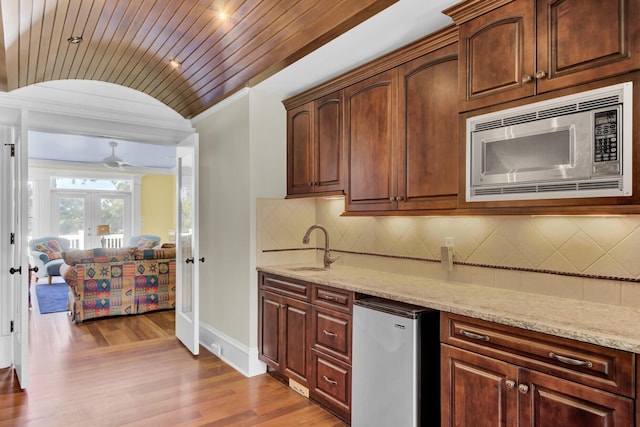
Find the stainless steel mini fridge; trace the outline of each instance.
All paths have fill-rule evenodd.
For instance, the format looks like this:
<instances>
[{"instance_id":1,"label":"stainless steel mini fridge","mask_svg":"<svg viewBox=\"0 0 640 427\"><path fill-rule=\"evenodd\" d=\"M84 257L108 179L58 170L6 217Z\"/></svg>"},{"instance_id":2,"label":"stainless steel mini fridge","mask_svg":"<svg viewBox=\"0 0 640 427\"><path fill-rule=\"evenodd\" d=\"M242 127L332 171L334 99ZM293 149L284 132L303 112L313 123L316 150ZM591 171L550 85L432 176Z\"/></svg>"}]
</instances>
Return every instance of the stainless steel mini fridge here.
<instances>
[{"instance_id":1,"label":"stainless steel mini fridge","mask_svg":"<svg viewBox=\"0 0 640 427\"><path fill-rule=\"evenodd\" d=\"M353 314L352 403L352 427L383 427L434 426L440 424L439 379L439 341L438 336L439 312L411 305L379 298L368 298L354 301Z\"/></svg>"}]
</instances>

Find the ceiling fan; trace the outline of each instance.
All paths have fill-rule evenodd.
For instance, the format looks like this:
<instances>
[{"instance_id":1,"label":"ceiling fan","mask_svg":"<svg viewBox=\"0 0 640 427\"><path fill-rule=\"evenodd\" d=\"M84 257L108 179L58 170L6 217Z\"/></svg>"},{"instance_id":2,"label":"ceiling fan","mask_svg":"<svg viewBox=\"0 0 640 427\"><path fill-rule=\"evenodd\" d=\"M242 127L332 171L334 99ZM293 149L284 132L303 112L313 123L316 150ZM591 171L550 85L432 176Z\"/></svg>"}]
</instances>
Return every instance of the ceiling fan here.
<instances>
[{"instance_id":1,"label":"ceiling fan","mask_svg":"<svg viewBox=\"0 0 640 427\"><path fill-rule=\"evenodd\" d=\"M128 166L137 166L130 163L123 161L122 159L115 155L115 149L118 145L117 141L110 141L109 144L112 148L112 152L110 156L105 157L102 162L106 167L113 168L119 168L121 169Z\"/></svg>"}]
</instances>

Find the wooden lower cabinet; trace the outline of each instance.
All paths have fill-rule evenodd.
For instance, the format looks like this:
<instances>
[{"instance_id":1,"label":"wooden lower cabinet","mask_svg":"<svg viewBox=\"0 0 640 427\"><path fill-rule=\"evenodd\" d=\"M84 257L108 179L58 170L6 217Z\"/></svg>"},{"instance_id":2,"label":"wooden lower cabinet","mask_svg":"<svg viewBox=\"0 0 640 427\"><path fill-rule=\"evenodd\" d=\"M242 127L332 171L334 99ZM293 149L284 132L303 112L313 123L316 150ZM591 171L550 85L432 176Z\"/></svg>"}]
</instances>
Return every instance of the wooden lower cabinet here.
<instances>
[{"instance_id":1,"label":"wooden lower cabinet","mask_svg":"<svg viewBox=\"0 0 640 427\"><path fill-rule=\"evenodd\" d=\"M459 427L492 426L514 427L518 425L517 411L518 409L517 394L508 389L507 381L517 381L517 367L504 362L443 344L441 348L441 397L442 401L441 424L444 427L454 426Z\"/></svg>"},{"instance_id":2,"label":"wooden lower cabinet","mask_svg":"<svg viewBox=\"0 0 640 427\"><path fill-rule=\"evenodd\" d=\"M259 273L259 331L258 335L259 349L259 359L265 363L273 375L285 381L291 379L309 390L309 397L347 422L350 422L351 400L351 386L352 310L353 293L341 290L274 275Z\"/></svg>"},{"instance_id":3,"label":"wooden lower cabinet","mask_svg":"<svg viewBox=\"0 0 640 427\"><path fill-rule=\"evenodd\" d=\"M519 412L520 420L520 426L554 426L614 427L633 426L634 404L633 400L579 384L549 376L538 372L525 369L521 369L519 373L519 387L518 391L521 407Z\"/></svg>"},{"instance_id":4,"label":"wooden lower cabinet","mask_svg":"<svg viewBox=\"0 0 640 427\"><path fill-rule=\"evenodd\" d=\"M308 360L308 337L311 315L310 304L269 292L259 291L260 307L260 327L259 331L260 349L259 358L278 374L293 379L308 388L309 365Z\"/></svg>"},{"instance_id":5,"label":"wooden lower cabinet","mask_svg":"<svg viewBox=\"0 0 640 427\"><path fill-rule=\"evenodd\" d=\"M314 374L312 381L312 387L310 391L311 397L325 406L332 412L348 422L350 420L351 402L351 365L320 352L312 348L312 370Z\"/></svg>"},{"instance_id":6,"label":"wooden lower cabinet","mask_svg":"<svg viewBox=\"0 0 640 427\"><path fill-rule=\"evenodd\" d=\"M561 427L631 427L635 425L636 387L636 355L628 352L449 313L441 313L440 331L441 349L441 426L471 427L484 426L520 427L556 426Z\"/></svg>"},{"instance_id":7,"label":"wooden lower cabinet","mask_svg":"<svg viewBox=\"0 0 640 427\"><path fill-rule=\"evenodd\" d=\"M350 421L351 405L351 373L352 351L352 327L353 293L341 290L314 284L312 290L312 311L310 339L311 343L311 364L312 378L310 382L310 397L319 402L333 413L348 422Z\"/></svg>"},{"instance_id":8,"label":"wooden lower cabinet","mask_svg":"<svg viewBox=\"0 0 640 427\"><path fill-rule=\"evenodd\" d=\"M623 427L633 426L634 403L632 399L610 393L527 369L492 358L443 344L441 349L442 365L442 426L472 427L485 426L526 427L530 426Z\"/></svg>"}]
</instances>

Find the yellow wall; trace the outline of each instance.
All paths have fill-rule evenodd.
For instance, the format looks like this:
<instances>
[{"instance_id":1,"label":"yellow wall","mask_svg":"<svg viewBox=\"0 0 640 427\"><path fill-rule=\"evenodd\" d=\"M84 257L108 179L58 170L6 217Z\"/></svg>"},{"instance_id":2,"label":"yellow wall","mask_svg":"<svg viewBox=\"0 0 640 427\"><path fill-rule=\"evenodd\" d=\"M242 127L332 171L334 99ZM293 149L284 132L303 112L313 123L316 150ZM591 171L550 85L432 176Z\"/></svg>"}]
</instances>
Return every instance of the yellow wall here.
<instances>
[{"instance_id":1,"label":"yellow wall","mask_svg":"<svg viewBox=\"0 0 640 427\"><path fill-rule=\"evenodd\" d=\"M143 177L141 181L141 219L140 232L145 233L159 235L163 243L170 242L168 232L176 229L176 179L175 175L166 175L148 174Z\"/></svg>"}]
</instances>

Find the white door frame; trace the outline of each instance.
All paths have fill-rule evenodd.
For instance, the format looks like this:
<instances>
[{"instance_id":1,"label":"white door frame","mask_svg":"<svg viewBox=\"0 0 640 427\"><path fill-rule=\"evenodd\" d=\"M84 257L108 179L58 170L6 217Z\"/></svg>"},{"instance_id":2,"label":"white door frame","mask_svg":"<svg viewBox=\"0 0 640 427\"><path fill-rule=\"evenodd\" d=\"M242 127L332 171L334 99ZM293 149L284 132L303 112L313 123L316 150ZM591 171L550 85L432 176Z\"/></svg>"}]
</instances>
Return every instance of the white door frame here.
<instances>
[{"instance_id":1,"label":"white door frame","mask_svg":"<svg viewBox=\"0 0 640 427\"><path fill-rule=\"evenodd\" d=\"M9 311L10 321L12 365L21 388L25 389L28 384L28 352L29 330L28 303L30 280L30 275L27 246L28 198L27 190L28 170L27 135L26 129L27 117L27 112L22 110L10 136L3 144L14 144L11 148L12 154L11 175L9 181L2 185L3 190L8 190L11 203L3 209L3 216L7 214L10 218L11 249L9 253L9 276L7 282L11 290L10 302L11 306Z\"/></svg>"}]
</instances>

